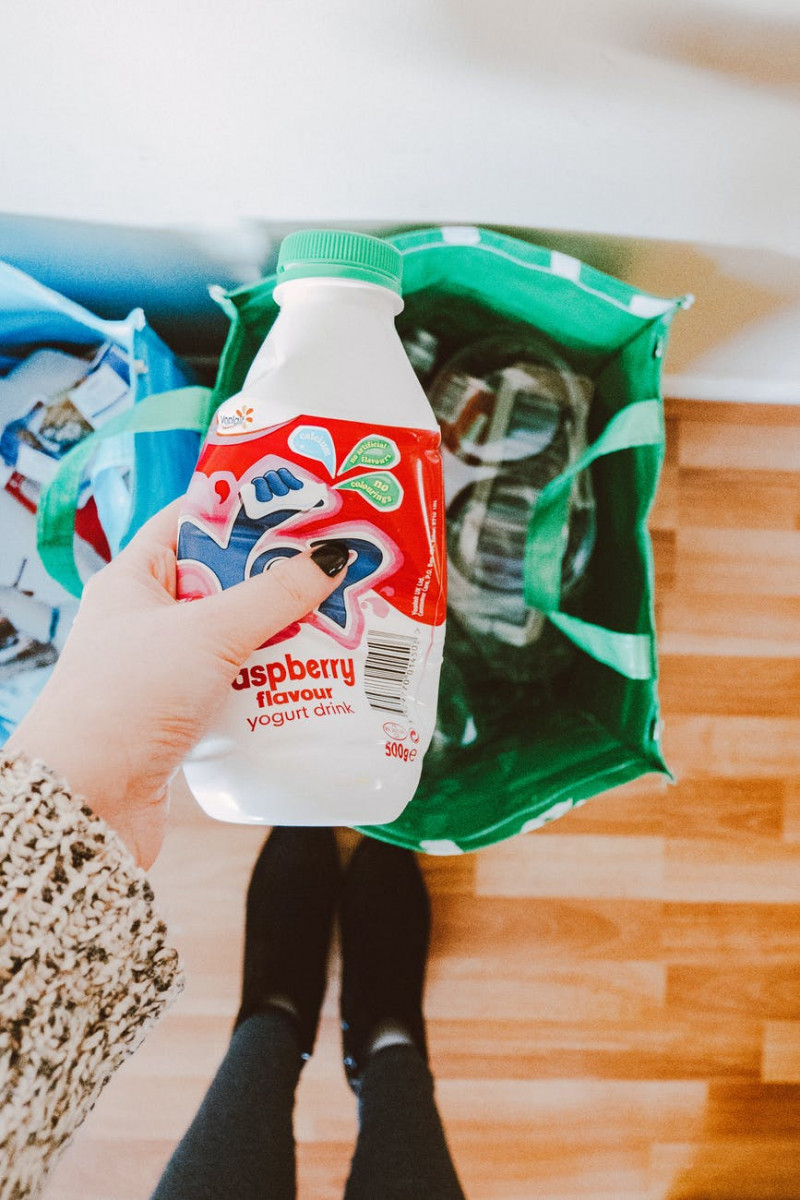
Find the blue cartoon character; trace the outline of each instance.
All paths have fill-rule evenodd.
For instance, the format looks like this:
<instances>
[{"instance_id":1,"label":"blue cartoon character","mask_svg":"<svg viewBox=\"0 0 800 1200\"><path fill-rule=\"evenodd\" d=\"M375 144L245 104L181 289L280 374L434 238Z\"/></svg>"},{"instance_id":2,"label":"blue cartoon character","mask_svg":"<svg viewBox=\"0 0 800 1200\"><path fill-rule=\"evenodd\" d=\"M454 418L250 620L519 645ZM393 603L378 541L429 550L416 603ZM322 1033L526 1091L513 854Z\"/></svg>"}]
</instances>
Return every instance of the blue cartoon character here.
<instances>
[{"instance_id":1,"label":"blue cartoon character","mask_svg":"<svg viewBox=\"0 0 800 1200\"><path fill-rule=\"evenodd\" d=\"M307 544L314 546L321 538L306 543L295 534L266 536L300 515L313 519L315 512L324 509L329 490L323 482L300 479L289 467L282 466L246 482L240 488L240 504L225 545L190 517L183 518L179 531L177 556L180 562L194 562L202 564L214 575L223 589L231 587L247 578L267 570L279 559L293 557ZM347 591L376 574L384 560L384 553L376 543L366 538L347 535L340 538L350 549L350 561L342 582L317 610L320 616L342 630L348 627Z\"/></svg>"},{"instance_id":2,"label":"blue cartoon character","mask_svg":"<svg viewBox=\"0 0 800 1200\"><path fill-rule=\"evenodd\" d=\"M255 572L248 570L248 561L253 550L267 532L302 513L324 507L327 491L323 483L300 480L288 467L280 467L243 484L240 491L240 505L226 542L222 545L214 535L203 528L191 517L185 518L180 527L177 554L179 561L191 560L204 564L214 575L223 589L233 586Z\"/></svg>"}]
</instances>

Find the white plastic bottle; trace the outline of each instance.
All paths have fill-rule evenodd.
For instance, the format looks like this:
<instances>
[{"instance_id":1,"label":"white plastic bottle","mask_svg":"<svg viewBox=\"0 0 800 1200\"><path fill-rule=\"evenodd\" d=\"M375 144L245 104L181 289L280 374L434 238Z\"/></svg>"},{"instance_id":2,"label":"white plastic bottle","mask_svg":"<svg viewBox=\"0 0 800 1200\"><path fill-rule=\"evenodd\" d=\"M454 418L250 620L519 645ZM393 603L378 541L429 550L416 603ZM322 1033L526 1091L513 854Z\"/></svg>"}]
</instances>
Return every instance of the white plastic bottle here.
<instances>
[{"instance_id":1,"label":"white plastic bottle","mask_svg":"<svg viewBox=\"0 0 800 1200\"><path fill-rule=\"evenodd\" d=\"M444 512L438 425L395 331L394 318L400 311L401 255L385 241L353 233L315 231L290 234L281 247L275 296L282 310L252 365L241 392L220 406L206 441L181 516L178 545L180 598L194 599L237 582L322 540L345 540L351 556L342 584L320 608L254 653L237 676L217 727L186 764L186 777L198 801L209 815L226 821L300 825L381 824L395 819L413 796L434 725L445 628Z\"/></svg>"}]
</instances>

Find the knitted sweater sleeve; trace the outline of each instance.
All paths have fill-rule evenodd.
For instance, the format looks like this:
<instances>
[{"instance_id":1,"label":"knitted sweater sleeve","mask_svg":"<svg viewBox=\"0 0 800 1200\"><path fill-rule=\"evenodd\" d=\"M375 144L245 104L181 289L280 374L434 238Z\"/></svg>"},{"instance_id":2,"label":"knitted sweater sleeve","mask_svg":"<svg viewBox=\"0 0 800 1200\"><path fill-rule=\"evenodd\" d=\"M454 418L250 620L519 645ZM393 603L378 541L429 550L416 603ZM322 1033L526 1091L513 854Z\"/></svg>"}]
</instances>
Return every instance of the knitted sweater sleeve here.
<instances>
[{"instance_id":1,"label":"knitted sweater sleeve","mask_svg":"<svg viewBox=\"0 0 800 1200\"><path fill-rule=\"evenodd\" d=\"M169 948L166 929L154 907L154 896L147 879L118 835L41 762L0 755L0 1170L0 1200L38 1196L57 1157L94 1104L109 1077L135 1049L184 984L176 950Z\"/></svg>"}]
</instances>

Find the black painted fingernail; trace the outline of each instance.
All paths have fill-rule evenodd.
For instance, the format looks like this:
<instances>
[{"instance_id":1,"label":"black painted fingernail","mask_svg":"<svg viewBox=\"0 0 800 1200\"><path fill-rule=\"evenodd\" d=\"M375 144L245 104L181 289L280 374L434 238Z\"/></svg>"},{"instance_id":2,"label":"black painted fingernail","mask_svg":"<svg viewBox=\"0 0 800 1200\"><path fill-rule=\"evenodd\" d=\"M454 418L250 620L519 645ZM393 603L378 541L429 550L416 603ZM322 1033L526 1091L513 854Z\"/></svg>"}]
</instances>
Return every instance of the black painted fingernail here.
<instances>
[{"instance_id":1,"label":"black painted fingernail","mask_svg":"<svg viewBox=\"0 0 800 1200\"><path fill-rule=\"evenodd\" d=\"M311 557L320 569L329 577L334 577L343 569L349 559L349 548L343 541L331 540L320 543L313 551Z\"/></svg>"}]
</instances>

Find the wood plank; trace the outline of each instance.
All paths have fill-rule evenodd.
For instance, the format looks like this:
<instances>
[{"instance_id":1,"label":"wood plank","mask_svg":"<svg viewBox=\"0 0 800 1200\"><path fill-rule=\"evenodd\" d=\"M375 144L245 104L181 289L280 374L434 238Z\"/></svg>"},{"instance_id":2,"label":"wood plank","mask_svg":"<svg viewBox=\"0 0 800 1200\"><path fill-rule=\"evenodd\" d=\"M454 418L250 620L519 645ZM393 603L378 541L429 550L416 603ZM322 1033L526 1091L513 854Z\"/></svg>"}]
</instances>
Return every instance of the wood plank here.
<instances>
[{"instance_id":1,"label":"wood plank","mask_svg":"<svg viewBox=\"0 0 800 1200\"><path fill-rule=\"evenodd\" d=\"M771 778L683 778L676 786L661 777L649 776L641 780L597 797L541 832L541 836L584 834L664 837L669 836L738 839L785 836L786 793L783 781Z\"/></svg>"},{"instance_id":2,"label":"wood plank","mask_svg":"<svg viewBox=\"0 0 800 1200\"><path fill-rule=\"evenodd\" d=\"M538 964L552 966L595 960L610 962L641 961L658 958L660 951L658 938L662 915L660 903L641 900L479 896L463 903L452 903L436 896L433 903L434 929L434 950L454 959L472 956L483 964L488 975L502 974L509 962L517 963L533 956Z\"/></svg>"},{"instance_id":3,"label":"wood plank","mask_svg":"<svg viewBox=\"0 0 800 1200\"><path fill-rule=\"evenodd\" d=\"M782 424L767 422L757 424L728 422L712 423L708 421L680 420L680 467L772 473L800 471L800 424L793 421Z\"/></svg>"},{"instance_id":4,"label":"wood plank","mask_svg":"<svg viewBox=\"0 0 800 1200\"><path fill-rule=\"evenodd\" d=\"M721 1021L749 1014L758 1014L759 1019L767 1021L800 1021L800 971L795 963L777 965L751 964L745 960L728 967L677 964L667 967L667 1009L674 1013L702 1012L709 1017L716 1014Z\"/></svg>"},{"instance_id":5,"label":"wood plank","mask_svg":"<svg viewBox=\"0 0 800 1200\"><path fill-rule=\"evenodd\" d=\"M715 430L724 430L727 425L742 426L794 428L800 427L800 406L779 404L748 404L736 402L718 402L696 401L687 399L665 398L666 419L678 422L682 432L686 424L698 422L711 426Z\"/></svg>"},{"instance_id":6,"label":"wood plank","mask_svg":"<svg viewBox=\"0 0 800 1200\"><path fill-rule=\"evenodd\" d=\"M677 535L675 529L660 529L654 526L651 530L651 539L654 557L656 588L665 590L670 589L675 585L677 553L676 549L677 541Z\"/></svg>"},{"instance_id":7,"label":"wood plank","mask_svg":"<svg viewBox=\"0 0 800 1200\"><path fill-rule=\"evenodd\" d=\"M768 903L773 904L797 901L800 897L800 847L760 840L749 843L695 838L691 839L669 839L666 844L662 891L664 899L686 902Z\"/></svg>"},{"instance_id":8,"label":"wood plank","mask_svg":"<svg viewBox=\"0 0 800 1200\"><path fill-rule=\"evenodd\" d=\"M679 469L676 462L665 460L662 470L655 500L649 516L648 524L652 534L657 531L674 531L679 525L679 500L680 496L679 479Z\"/></svg>"},{"instance_id":9,"label":"wood plank","mask_svg":"<svg viewBox=\"0 0 800 1200\"><path fill-rule=\"evenodd\" d=\"M661 955L665 963L729 966L733 963L784 965L797 964L800 945L797 906L793 903L770 903L763 900L753 902L721 900L704 902L668 902L663 904L660 934Z\"/></svg>"},{"instance_id":10,"label":"wood plank","mask_svg":"<svg viewBox=\"0 0 800 1200\"><path fill-rule=\"evenodd\" d=\"M659 690L664 711L669 714L703 714L725 716L786 717L800 713L800 659L786 659L746 657L725 657L695 654L690 657L665 653L660 657Z\"/></svg>"},{"instance_id":11,"label":"wood plank","mask_svg":"<svg viewBox=\"0 0 800 1200\"><path fill-rule=\"evenodd\" d=\"M128 1140L134 1143L168 1141L174 1147L190 1123L200 1104L210 1081L197 1076L179 1076L175 1074L154 1080L148 1076L143 1077L126 1073L126 1063L109 1082L103 1094L103 1103L97 1105L87 1119L81 1135L97 1142Z\"/></svg>"},{"instance_id":12,"label":"wood plank","mask_svg":"<svg viewBox=\"0 0 800 1200\"><path fill-rule=\"evenodd\" d=\"M737 1141L714 1141L654 1146L651 1164L651 1177L661 1180L661 1187L657 1194L671 1200L791 1200L800 1194L800 1140L796 1142L749 1138L745 1128Z\"/></svg>"},{"instance_id":13,"label":"wood plank","mask_svg":"<svg viewBox=\"0 0 800 1200\"><path fill-rule=\"evenodd\" d=\"M663 634L659 639L659 647L666 654L687 657L694 655L729 657L767 657L780 660L800 657L800 638L789 642L774 640L737 638L724 635L705 635L692 632L676 632Z\"/></svg>"},{"instance_id":14,"label":"wood plank","mask_svg":"<svg viewBox=\"0 0 800 1200\"><path fill-rule=\"evenodd\" d=\"M491 1127L515 1126L524 1121L527 1136L532 1143L572 1150L579 1146L612 1147L624 1139L628 1142L682 1140L696 1132L707 1103L709 1084L697 1081L540 1080L510 1081L472 1079L468 1081L442 1080L436 1088L448 1129L491 1139Z\"/></svg>"},{"instance_id":15,"label":"wood plank","mask_svg":"<svg viewBox=\"0 0 800 1200\"><path fill-rule=\"evenodd\" d=\"M701 594L681 589L659 595L657 601L657 616L661 650L665 654L703 655L800 657L800 597Z\"/></svg>"},{"instance_id":16,"label":"wood plank","mask_svg":"<svg viewBox=\"0 0 800 1200\"><path fill-rule=\"evenodd\" d=\"M665 405L665 415L664 419L665 431L665 446L664 465L677 467L679 462L681 421L680 417L669 412Z\"/></svg>"},{"instance_id":17,"label":"wood plank","mask_svg":"<svg viewBox=\"0 0 800 1200\"><path fill-rule=\"evenodd\" d=\"M665 967L659 962L588 962L562 965L540 964L532 952L523 962L506 963L502 978L488 971L480 960L448 957L430 965L426 994L426 1013L430 1019L449 1018L479 1022L489 1019L515 1020L522 1014L542 1014L555 1021L650 1019L663 1007L665 992Z\"/></svg>"},{"instance_id":18,"label":"wood plank","mask_svg":"<svg viewBox=\"0 0 800 1200\"><path fill-rule=\"evenodd\" d=\"M476 894L480 896L574 896L590 898L658 899L662 894L664 859L664 843L662 838L577 835L571 836L555 831L547 838L529 834L487 849L479 857L476 876Z\"/></svg>"},{"instance_id":19,"label":"wood plank","mask_svg":"<svg viewBox=\"0 0 800 1200\"><path fill-rule=\"evenodd\" d=\"M486 1019L478 1028L470 1021L434 1020L428 1024L437 1078L490 1078L499 1074L513 1079L561 1079L565 1078L695 1080L730 1077L758 1079L761 1065L762 1023L749 1015L720 1021L716 1014L678 1013L672 1007L649 1020L632 1020L625 1015L616 1022L589 1021L508 1020Z\"/></svg>"},{"instance_id":20,"label":"wood plank","mask_svg":"<svg viewBox=\"0 0 800 1200\"><path fill-rule=\"evenodd\" d=\"M747 470L725 470L681 468L671 485L673 495L668 494L665 504L673 503L667 511L675 514L672 528L701 526L734 529L797 530L800 523L800 476L793 471L777 472L770 471L759 475ZM800 471L800 461L795 470Z\"/></svg>"},{"instance_id":21,"label":"wood plank","mask_svg":"<svg viewBox=\"0 0 800 1200\"><path fill-rule=\"evenodd\" d=\"M783 841L791 843L800 843L800 779L792 778L785 781L783 785L784 796L783 803L783 816L782 827Z\"/></svg>"},{"instance_id":22,"label":"wood plank","mask_svg":"<svg viewBox=\"0 0 800 1200\"><path fill-rule=\"evenodd\" d=\"M45 1192L46 1200L85 1200L88 1196L95 1200L141 1200L151 1194L173 1150L173 1141L167 1138L134 1139L124 1135L114 1139L100 1139L89 1136L88 1129L91 1116L58 1167L55 1179Z\"/></svg>"},{"instance_id":23,"label":"wood plank","mask_svg":"<svg viewBox=\"0 0 800 1200\"><path fill-rule=\"evenodd\" d=\"M664 739L666 758L678 778L734 777L738 775L750 778L777 777L800 773L800 718L777 718L675 715L666 717Z\"/></svg>"},{"instance_id":24,"label":"wood plank","mask_svg":"<svg viewBox=\"0 0 800 1200\"><path fill-rule=\"evenodd\" d=\"M473 854L468 855L450 856L424 855L419 858L428 889L437 896L451 896L463 898L474 895L475 876L477 857Z\"/></svg>"},{"instance_id":25,"label":"wood plank","mask_svg":"<svg viewBox=\"0 0 800 1200\"><path fill-rule=\"evenodd\" d=\"M310 1142L300 1141L297 1146L297 1173L298 1197L312 1197L316 1200L341 1200L349 1170L353 1147L350 1141L337 1142L332 1140L319 1139Z\"/></svg>"},{"instance_id":26,"label":"wood plank","mask_svg":"<svg viewBox=\"0 0 800 1200\"><path fill-rule=\"evenodd\" d=\"M791 1146L798 1141L798 1115L800 1111L800 1085L761 1084L745 1082L711 1082L709 1086L708 1101L703 1123L703 1139L729 1142L732 1151L740 1138L747 1142L768 1139L771 1143L786 1142Z\"/></svg>"},{"instance_id":27,"label":"wood plank","mask_svg":"<svg viewBox=\"0 0 800 1200\"><path fill-rule=\"evenodd\" d=\"M764 1025L763 1036L762 1071L762 1079L764 1083L780 1084L800 1084L800 1020L767 1020Z\"/></svg>"},{"instance_id":28,"label":"wood plank","mask_svg":"<svg viewBox=\"0 0 800 1200\"><path fill-rule=\"evenodd\" d=\"M472 1197L490 1197L494 1200L538 1200L542 1197L557 1200L579 1197L595 1200L611 1199L642 1200L648 1179L649 1165L647 1152L639 1145L602 1148L584 1147L543 1146L522 1137L510 1141L508 1161L502 1162L490 1137L465 1138L455 1146L460 1173L473 1181ZM547 1192L542 1191L539 1186L543 1177L547 1180Z\"/></svg>"},{"instance_id":29,"label":"wood plank","mask_svg":"<svg viewBox=\"0 0 800 1200\"><path fill-rule=\"evenodd\" d=\"M800 593L800 531L703 528L680 527L676 537L675 587L692 593L711 594L795 597Z\"/></svg>"}]
</instances>

